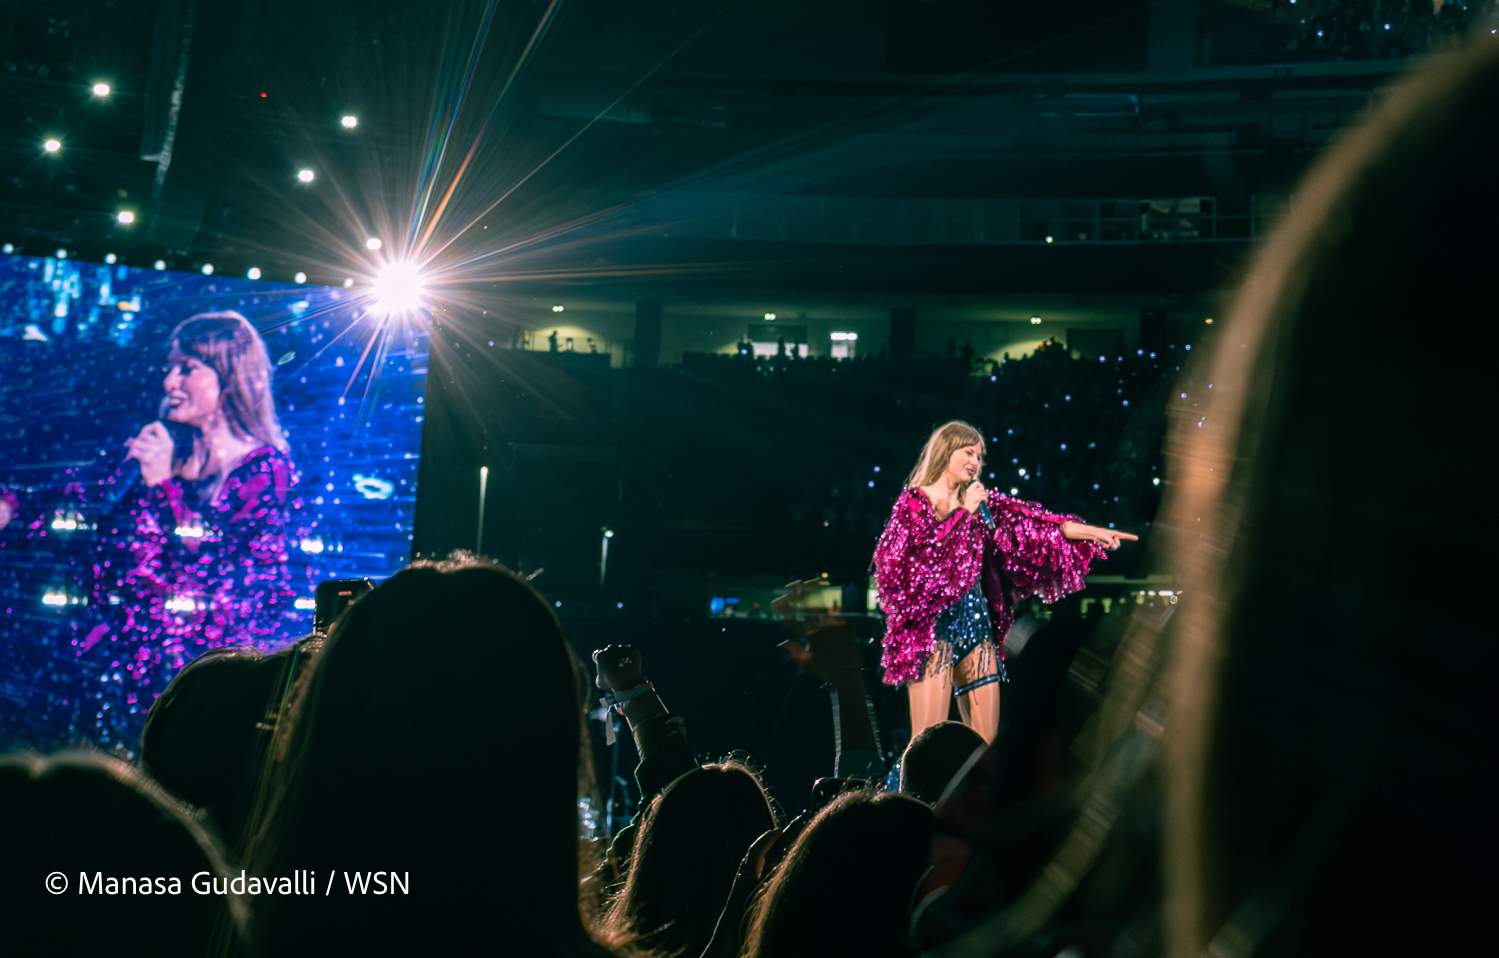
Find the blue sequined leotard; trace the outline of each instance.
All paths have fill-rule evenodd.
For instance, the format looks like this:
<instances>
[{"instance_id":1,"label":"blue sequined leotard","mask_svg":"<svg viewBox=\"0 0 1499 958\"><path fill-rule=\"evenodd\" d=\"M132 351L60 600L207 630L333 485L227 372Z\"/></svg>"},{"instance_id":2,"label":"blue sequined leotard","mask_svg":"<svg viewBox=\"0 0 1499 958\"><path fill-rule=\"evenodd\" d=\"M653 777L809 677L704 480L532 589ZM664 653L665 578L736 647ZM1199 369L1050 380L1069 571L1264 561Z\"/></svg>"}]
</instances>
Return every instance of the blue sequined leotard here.
<instances>
[{"instance_id":1,"label":"blue sequined leotard","mask_svg":"<svg viewBox=\"0 0 1499 958\"><path fill-rule=\"evenodd\" d=\"M992 629L987 600L983 592L981 576L975 580L969 591L938 614L934 630L934 639L939 642L946 642L951 650L951 661L956 664L989 641L991 648L986 660L980 663L980 675L966 684L953 689L954 695L960 696L989 684L1008 681L1002 659L992 650ZM986 526L992 531L996 524L986 505L980 504L979 514Z\"/></svg>"}]
</instances>

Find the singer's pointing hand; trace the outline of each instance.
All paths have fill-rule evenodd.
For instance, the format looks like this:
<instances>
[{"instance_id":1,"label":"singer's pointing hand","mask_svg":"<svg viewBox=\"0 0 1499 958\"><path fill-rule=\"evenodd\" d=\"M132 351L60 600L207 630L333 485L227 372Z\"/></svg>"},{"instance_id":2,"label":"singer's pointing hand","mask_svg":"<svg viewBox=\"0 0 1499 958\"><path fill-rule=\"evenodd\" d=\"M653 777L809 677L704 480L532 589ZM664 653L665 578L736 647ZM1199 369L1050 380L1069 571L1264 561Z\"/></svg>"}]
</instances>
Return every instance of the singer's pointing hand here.
<instances>
[{"instance_id":1,"label":"singer's pointing hand","mask_svg":"<svg viewBox=\"0 0 1499 958\"><path fill-rule=\"evenodd\" d=\"M1113 529L1107 529L1070 521L1062 522L1062 533L1068 539L1092 541L1109 550L1117 549L1121 540L1138 541L1138 536Z\"/></svg>"},{"instance_id":2,"label":"singer's pointing hand","mask_svg":"<svg viewBox=\"0 0 1499 958\"><path fill-rule=\"evenodd\" d=\"M171 477L174 442L170 433L160 421L154 421L142 429L137 436L127 441L128 452L127 457L139 461L143 481L152 488Z\"/></svg>"}]
</instances>

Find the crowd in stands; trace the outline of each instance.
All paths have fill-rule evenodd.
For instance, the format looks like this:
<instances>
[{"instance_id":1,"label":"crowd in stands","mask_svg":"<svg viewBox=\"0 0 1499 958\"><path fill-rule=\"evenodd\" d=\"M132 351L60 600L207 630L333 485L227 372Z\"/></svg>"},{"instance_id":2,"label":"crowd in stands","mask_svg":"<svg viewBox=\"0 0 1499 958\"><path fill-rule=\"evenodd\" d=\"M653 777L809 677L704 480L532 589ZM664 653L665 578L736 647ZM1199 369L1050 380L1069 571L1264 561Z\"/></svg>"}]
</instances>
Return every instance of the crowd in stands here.
<instances>
[{"instance_id":1,"label":"crowd in stands","mask_svg":"<svg viewBox=\"0 0 1499 958\"><path fill-rule=\"evenodd\" d=\"M956 417L988 427L988 484L1092 520L1137 528L1152 516L1159 500L1160 450L1166 412L1174 403L1188 407L1201 396L1168 394L1191 357L1192 343L1165 343L1104 356L1083 354L1052 338L1029 354L996 361L957 356L923 356L899 363L877 356L843 360L702 353L685 355L681 373L699 382L731 389L736 403L804 410L837 410L837 422L828 421L817 433L831 448L858 460L898 459L869 441L874 434L921 436L935 419ZM842 461L829 457L833 469L798 470L814 481L767 513L789 527L878 534L901 476ZM731 497L738 504L755 502L753 488ZM714 394L705 388L692 401L711 404ZM772 413L756 416L756 422L775 421Z\"/></svg>"},{"instance_id":2,"label":"crowd in stands","mask_svg":"<svg viewBox=\"0 0 1499 958\"><path fill-rule=\"evenodd\" d=\"M989 747L961 728L940 724L909 743L893 781L877 748L853 631L837 617L791 618L786 654L830 687L838 750L806 813L783 822L748 761L703 762L636 647L600 648L591 671L574 654L549 604L518 574L474 556L413 563L350 606L328 630L269 657L223 652L184 671L155 705L137 765L89 752L0 758L0 818L7 830L0 889L9 953L614 955L620 958L878 958L939 948L948 956L1483 954L1493 943L1487 910L1498 843L1494 625L1480 602L1492 557L1480 524L1493 498L1488 474L1471 463L1493 429L1462 414L1490 403L1492 239L1444 247L1427 236L1499 212L1499 185L1489 169L1499 142L1499 49L1489 45L1439 63L1389 95L1380 113L1313 173L1303 205L1256 267L1212 370L1219 387L1205 427L1188 418L1172 433L1179 485L1164 507L1184 597L1175 616L1137 611L1120 637L1031 635L1015 671L1020 704ZM602 695L637 742L643 813L610 839L580 840L578 799L596 789L585 743L585 705ZM1420 305L1466 320L1476 348L1418 356L1404 377L1371 376L1376 361ZM1429 589L1433 580L1465 600L1428 604L1416 616L1391 593ZM1440 495L1407 491L1411 460L1439 478ZM208 885L207 894L141 891L167 877ZM126 893L55 892L96 874ZM1081 719L1061 717L1061 687L1083 705Z\"/></svg>"}]
</instances>

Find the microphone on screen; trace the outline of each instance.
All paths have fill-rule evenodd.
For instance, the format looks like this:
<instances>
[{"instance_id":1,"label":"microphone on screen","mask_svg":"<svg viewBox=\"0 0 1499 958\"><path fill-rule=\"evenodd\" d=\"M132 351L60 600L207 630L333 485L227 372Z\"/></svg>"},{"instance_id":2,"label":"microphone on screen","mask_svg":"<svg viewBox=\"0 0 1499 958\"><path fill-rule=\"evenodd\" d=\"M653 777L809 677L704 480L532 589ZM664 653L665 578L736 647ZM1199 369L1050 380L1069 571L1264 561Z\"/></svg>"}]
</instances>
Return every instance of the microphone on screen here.
<instances>
[{"instance_id":1,"label":"microphone on screen","mask_svg":"<svg viewBox=\"0 0 1499 958\"><path fill-rule=\"evenodd\" d=\"M140 463L133 458L126 458L107 476L101 482L105 499L111 503L118 503L128 495L142 480Z\"/></svg>"}]
</instances>

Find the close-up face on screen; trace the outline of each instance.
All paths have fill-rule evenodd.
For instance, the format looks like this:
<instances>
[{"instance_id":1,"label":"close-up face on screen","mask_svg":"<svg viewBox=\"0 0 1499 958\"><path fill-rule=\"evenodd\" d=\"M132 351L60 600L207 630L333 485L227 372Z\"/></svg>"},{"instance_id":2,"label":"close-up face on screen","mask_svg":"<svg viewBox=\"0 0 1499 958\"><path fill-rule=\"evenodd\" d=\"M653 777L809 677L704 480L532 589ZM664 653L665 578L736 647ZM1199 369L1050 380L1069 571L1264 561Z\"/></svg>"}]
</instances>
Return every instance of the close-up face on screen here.
<instances>
[{"instance_id":1,"label":"close-up face on screen","mask_svg":"<svg viewBox=\"0 0 1499 958\"><path fill-rule=\"evenodd\" d=\"M230 645L275 652L312 630L316 585L323 580L382 577L410 556L426 375L427 331L420 325L385 322L348 291L43 257L0 256L0 404L5 422L0 440L0 588L5 614L0 624L0 738L42 746L79 739L107 747L137 738L151 703L178 670L205 652Z\"/></svg>"},{"instance_id":2,"label":"close-up face on screen","mask_svg":"<svg viewBox=\"0 0 1499 958\"><path fill-rule=\"evenodd\" d=\"M1488 954L1499 802L1499 640L1489 606L1495 264L1499 262L1499 0L32 0L0 3L0 943L0 954L230 956L506 954L571 958L1296 958Z\"/></svg>"}]
</instances>

